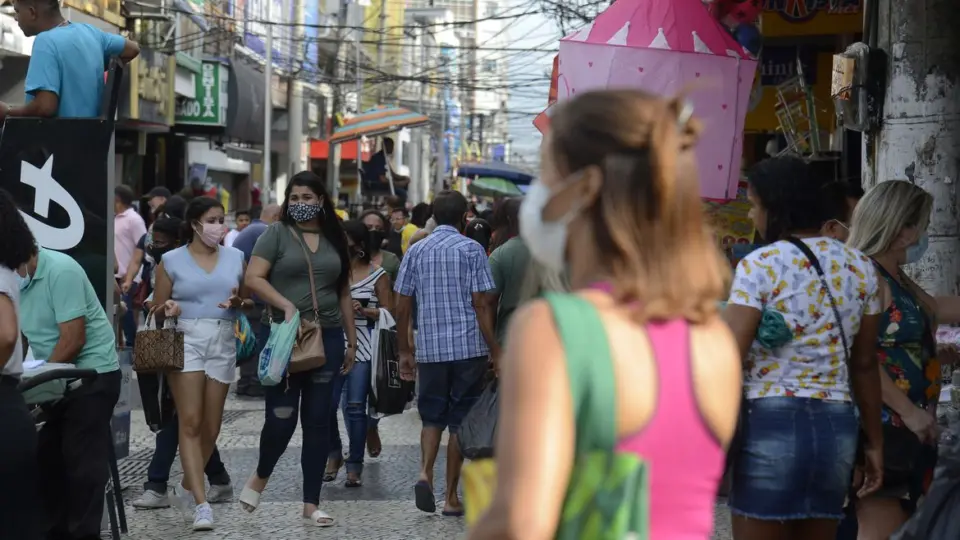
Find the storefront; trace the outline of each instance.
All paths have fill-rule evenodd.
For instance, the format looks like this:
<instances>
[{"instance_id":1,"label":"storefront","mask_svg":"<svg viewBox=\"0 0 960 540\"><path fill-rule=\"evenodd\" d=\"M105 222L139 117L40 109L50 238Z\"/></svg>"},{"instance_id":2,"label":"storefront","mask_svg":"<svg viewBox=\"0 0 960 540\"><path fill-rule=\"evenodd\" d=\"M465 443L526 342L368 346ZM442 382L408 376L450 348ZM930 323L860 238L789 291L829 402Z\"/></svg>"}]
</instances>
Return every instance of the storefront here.
<instances>
[{"instance_id":1,"label":"storefront","mask_svg":"<svg viewBox=\"0 0 960 540\"><path fill-rule=\"evenodd\" d=\"M758 79L745 125L744 164L749 165L787 147L788 139L783 134L784 104L795 104L799 97L790 81L796 81L799 65L803 72L805 84L813 100L811 106L804 104L795 108L791 117L801 133L816 133L822 154L839 158L843 177L859 174L858 142L850 141L851 136L837 129L831 90L832 56L857 39L862 30L862 0L766 0L761 20L764 45L758 69Z\"/></svg>"},{"instance_id":2,"label":"storefront","mask_svg":"<svg viewBox=\"0 0 960 540\"><path fill-rule=\"evenodd\" d=\"M145 193L157 185L165 185L161 179L166 177L167 146L158 140L160 135L168 133L174 122L175 105L174 92L174 76L176 65L174 57L155 50L144 48L139 57L129 64L124 74L118 106L118 115L116 127L116 160L117 182L128 185L137 193Z\"/></svg>"},{"instance_id":3,"label":"storefront","mask_svg":"<svg viewBox=\"0 0 960 540\"><path fill-rule=\"evenodd\" d=\"M5 14L0 14L0 101L7 103L19 104L25 101L24 83L32 49L34 38L25 37L13 16Z\"/></svg>"}]
</instances>

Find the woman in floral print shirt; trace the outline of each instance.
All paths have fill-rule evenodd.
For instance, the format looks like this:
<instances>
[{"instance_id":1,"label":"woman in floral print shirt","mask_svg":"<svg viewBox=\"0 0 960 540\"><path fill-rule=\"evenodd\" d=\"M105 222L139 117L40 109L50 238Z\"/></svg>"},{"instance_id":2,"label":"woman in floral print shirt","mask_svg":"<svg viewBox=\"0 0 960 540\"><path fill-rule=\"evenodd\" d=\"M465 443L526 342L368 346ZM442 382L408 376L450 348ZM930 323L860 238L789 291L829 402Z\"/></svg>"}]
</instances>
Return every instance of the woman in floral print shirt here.
<instances>
[{"instance_id":1,"label":"woman in floral print shirt","mask_svg":"<svg viewBox=\"0 0 960 540\"><path fill-rule=\"evenodd\" d=\"M869 435L868 458L871 465L859 492L864 495L881 487L880 377L876 367L876 336L881 312L877 276L868 258L821 231L827 221L846 221L843 193L819 176L801 158L785 157L763 161L748 174L751 215L767 245L748 254L738 265L724 317L737 339L744 361L744 414L741 420L742 447L731 450L733 469L730 503L735 538L834 538L852 476L860 428ZM793 241L801 242L824 271L826 286L808 256ZM764 335L772 325L775 320L784 330L775 342ZM864 413L857 420L853 398Z\"/></svg>"},{"instance_id":2,"label":"woman in floral print shirt","mask_svg":"<svg viewBox=\"0 0 960 540\"><path fill-rule=\"evenodd\" d=\"M900 267L920 261L927 247L927 228L934 198L921 188L903 180L880 183L866 194L855 210L849 244L872 258L881 282L881 304L885 308L879 329L877 353L882 382L884 437L884 487L869 498L858 501L859 538L869 540L885 540L907 520L920 494L925 473L933 467L937 437L935 408L940 394L941 376L934 337L937 302L907 277Z\"/></svg>"}]
</instances>

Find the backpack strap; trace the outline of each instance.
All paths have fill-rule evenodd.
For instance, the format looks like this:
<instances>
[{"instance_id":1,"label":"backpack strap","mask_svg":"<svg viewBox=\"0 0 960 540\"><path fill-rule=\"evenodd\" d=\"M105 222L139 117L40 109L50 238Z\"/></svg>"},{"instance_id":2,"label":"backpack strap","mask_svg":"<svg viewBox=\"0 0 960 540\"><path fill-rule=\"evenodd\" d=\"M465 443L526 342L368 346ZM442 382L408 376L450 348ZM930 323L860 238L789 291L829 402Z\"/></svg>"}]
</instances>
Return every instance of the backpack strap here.
<instances>
[{"instance_id":1,"label":"backpack strap","mask_svg":"<svg viewBox=\"0 0 960 540\"><path fill-rule=\"evenodd\" d=\"M598 450L613 451L616 444L616 391L613 364L605 327L595 306L581 297L571 294L549 293L544 296L550 306L563 345L574 408L576 427L576 446L577 454Z\"/></svg>"}]
</instances>

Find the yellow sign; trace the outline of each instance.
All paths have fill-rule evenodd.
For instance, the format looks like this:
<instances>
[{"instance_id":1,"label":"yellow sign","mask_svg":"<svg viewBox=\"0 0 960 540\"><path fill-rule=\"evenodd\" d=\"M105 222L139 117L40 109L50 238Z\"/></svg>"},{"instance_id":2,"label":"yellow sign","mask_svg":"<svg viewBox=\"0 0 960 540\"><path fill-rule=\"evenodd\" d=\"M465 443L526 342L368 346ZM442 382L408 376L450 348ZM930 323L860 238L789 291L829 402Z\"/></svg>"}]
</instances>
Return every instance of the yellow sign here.
<instances>
[{"instance_id":1,"label":"yellow sign","mask_svg":"<svg viewBox=\"0 0 960 540\"><path fill-rule=\"evenodd\" d=\"M765 0L761 20L762 33L764 37L853 34L862 32L863 24L863 0Z\"/></svg>"},{"instance_id":2,"label":"yellow sign","mask_svg":"<svg viewBox=\"0 0 960 540\"><path fill-rule=\"evenodd\" d=\"M704 210L708 221L714 229L719 244L725 246L736 244L752 244L755 234L755 226L749 216L750 204L746 197L747 185L746 181L741 181L739 185L736 199L722 203L709 201L704 201Z\"/></svg>"}]
</instances>

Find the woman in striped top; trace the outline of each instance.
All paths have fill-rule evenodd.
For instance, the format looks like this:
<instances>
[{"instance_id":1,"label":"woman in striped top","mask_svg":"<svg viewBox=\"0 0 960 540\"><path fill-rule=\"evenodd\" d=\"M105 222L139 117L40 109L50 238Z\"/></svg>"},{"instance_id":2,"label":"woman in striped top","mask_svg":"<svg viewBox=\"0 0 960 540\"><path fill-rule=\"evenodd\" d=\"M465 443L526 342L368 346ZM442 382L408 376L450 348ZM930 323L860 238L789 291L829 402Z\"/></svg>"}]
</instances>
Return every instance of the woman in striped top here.
<instances>
[{"instance_id":1,"label":"woman in striped top","mask_svg":"<svg viewBox=\"0 0 960 540\"><path fill-rule=\"evenodd\" d=\"M356 364L347 376L340 378L339 387L334 389L334 399L341 403L349 440L349 450L346 457L347 475L346 487L360 487L361 478L368 426L367 402L371 378L371 362L374 352L371 346L372 333L380 314L381 306L390 306L390 278L383 268L372 263L369 242L370 235L365 225L360 220L351 220L342 224L347 236L349 252L351 256L351 294L353 301L357 334ZM332 410L331 449L327 464L326 482L334 480L344 459L335 406Z\"/></svg>"}]
</instances>

